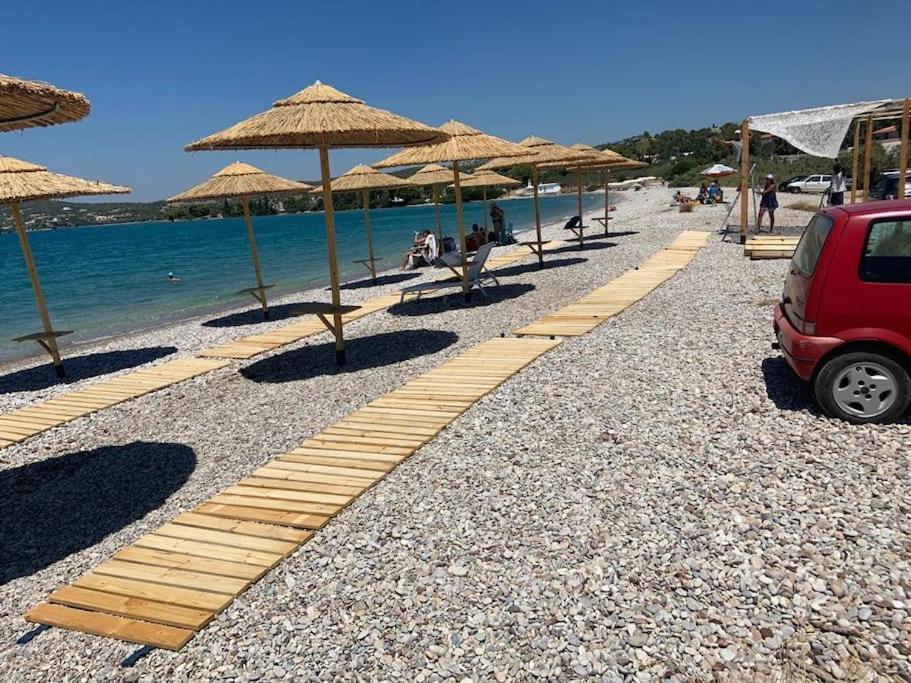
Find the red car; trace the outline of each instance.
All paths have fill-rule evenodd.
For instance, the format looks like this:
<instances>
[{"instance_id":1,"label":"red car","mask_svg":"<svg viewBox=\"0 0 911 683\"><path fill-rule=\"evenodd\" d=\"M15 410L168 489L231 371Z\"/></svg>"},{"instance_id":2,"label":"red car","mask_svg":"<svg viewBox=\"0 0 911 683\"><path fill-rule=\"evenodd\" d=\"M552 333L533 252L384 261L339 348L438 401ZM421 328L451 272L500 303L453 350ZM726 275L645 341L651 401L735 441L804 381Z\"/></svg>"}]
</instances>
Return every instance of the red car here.
<instances>
[{"instance_id":1,"label":"red car","mask_svg":"<svg viewBox=\"0 0 911 683\"><path fill-rule=\"evenodd\" d=\"M812 383L816 398L826 414L855 423L891 422L903 416L911 400L911 199L832 207L815 215L807 226L792 259L781 303L776 307L774 327L780 349L797 376Z\"/></svg>"}]
</instances>

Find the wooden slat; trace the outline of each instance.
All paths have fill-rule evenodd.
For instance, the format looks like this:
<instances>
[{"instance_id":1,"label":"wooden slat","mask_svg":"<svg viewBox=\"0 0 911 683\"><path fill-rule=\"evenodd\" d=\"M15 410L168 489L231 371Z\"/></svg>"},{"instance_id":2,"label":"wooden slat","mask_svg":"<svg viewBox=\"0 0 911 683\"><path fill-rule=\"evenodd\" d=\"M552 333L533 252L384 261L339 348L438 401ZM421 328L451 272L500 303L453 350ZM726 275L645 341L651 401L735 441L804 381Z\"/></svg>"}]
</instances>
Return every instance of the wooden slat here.
<instances>
[{"instance_id":1,"label":"wooden slat","mask_svg":"<svg viewBox=\"0 0 911 683\"><path fill-rule=\"evenodd\" d=\"M243 591L249 584L248 580L198 573L183 569L165 568L115 560L109 560L95 568L94 573L102 575L189 589L197 591L231 595L236 595Z\"/></svg>"},{"instance_id":2,"label":"wooden slat","mask_svg":"<svg viewBox=\"0 0 911 683\"><path fill-rule=\"evenodd\" d=\"M218 612L230 603L232 597L228 595L150 583L140 581L90 573L79 578L72 584L75 586L104 592L153 600L170 604L201 609Z\"/></svg>"},{"instance_id":3,"label":"wooden slat","mask_svg":"<svg viewBox=\"0 0 911 683\"><path fill-rule=\"evenodd\" d=\"M203 573L246 579L253 581L257 580L268 571L269 567L260 566L201 557L179 553L132 546L117 552L113 557L118 560L163 567L168 567Z\"/></svg>"},{"instance_id":4,"label":"wooden slat","mask_svg":"<svg viewBox=\"0 0 911 683\"><path fill-rule=\"evenodd\" d=\"M169 650L180 650L192 637L195 631L188 629L183 629L126 618L114 615L75 609L61 605L55 605L44 603L35 607L24 616L27 621L98 635Z\"/></svg>"},{"instance_id":5,"label":"wooden slat","mask_svg":"<svg viewBox=\"0 0 911 683\"><path fill-rule=\"evenodd\" d=\"M212 620L216 613L210 611L195 609L85 589L72 586L64 586L53 592L49 598L49 602L70 607L99 612L170 626L198 631Z\"/></svg>"}]
</instances>

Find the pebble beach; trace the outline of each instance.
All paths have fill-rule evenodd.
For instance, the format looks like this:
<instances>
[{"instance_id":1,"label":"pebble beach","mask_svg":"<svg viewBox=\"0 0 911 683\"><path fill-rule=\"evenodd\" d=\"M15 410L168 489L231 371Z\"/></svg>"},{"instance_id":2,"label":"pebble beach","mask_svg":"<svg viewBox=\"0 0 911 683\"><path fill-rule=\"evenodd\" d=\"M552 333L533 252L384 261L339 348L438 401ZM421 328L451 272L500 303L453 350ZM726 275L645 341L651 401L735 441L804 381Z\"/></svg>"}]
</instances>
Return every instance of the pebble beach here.
<instances>
[{"instance_id":1,"label":"pebble beach","mask_svg":"<svg viewBox=\"0 0 911 683\"><path fill-rule=\"evenodd\" d=\"M740 246L716 235L726 208L705 206L683 214L671 205L672 189L654 187L623 194L607 237L595 234L582 252L571 242L547 255L548 267L539 271L533 256L496 272L502 286L467 304L434 296L369 315L346 327L349 364L339 369L328 332L101 411L0 451L0 523L4 545L0 591L0 679L12 681L306 681L357 680L911 681L911 417L892 425L856 426L825 418L776 350L772 351L772 308L780 296L788 260L749 261ZM568 339L491 393L339 515L234 602L178 653L156 649L129 668L120 663L138 649L130 644L53 628L20 645L16 641L33 628L21 614L124 546L223 489L365 403L477 344L532 322L644 262L684 230L712 231L708 243L684 270L636 304L584 336ZM155 364L239 337L281 327L295 318L235 326L228 310L214 327L209 316L115 338L79 350L80 354L168 349ZM27 361L5 366L0 413L127 371L101 367L90 377L63 385L46 383ZM792 232L812 216L780 196L779 225ZM354 303L398 290L395 285L343 289L343 303ZM272 302L280 310L300 301L329 301L321 288ZM548 225L545 239L568 239L561 225Z\"/></svg>"}]
</instances>

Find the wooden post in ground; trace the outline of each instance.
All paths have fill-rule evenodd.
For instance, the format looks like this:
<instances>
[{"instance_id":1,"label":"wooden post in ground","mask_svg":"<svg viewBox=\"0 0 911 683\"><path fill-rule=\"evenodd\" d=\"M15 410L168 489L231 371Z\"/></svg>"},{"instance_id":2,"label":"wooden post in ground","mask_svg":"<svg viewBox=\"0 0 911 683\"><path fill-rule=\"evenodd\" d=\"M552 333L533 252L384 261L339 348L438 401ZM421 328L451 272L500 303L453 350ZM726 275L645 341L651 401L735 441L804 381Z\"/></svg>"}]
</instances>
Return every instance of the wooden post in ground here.
<instances>
[{"instance_id":1,"label":"wooden post in ground","mask_svg":"<svg viewBox=\"0 0 911 683\"><path fill-rule=\"evenodd\" d=\"M581 167L577 167L577 199L578 215L580 220L579 229L579 239L580 249L584 249L584 237L583 214L583 204L582 181L582 171Z\"/></svg>"},{"instance_id":2,"label":"wooden post in ground","mask_svg":"<svg viewBox=\"0 0 911 683\"><path fill-rule=\"evenodd\" d=\"M37 306L44 330L47 337L44 341L51 356L57 377L65 377L65 372L61 359L57 342L46 305L29 242L24 226L20 209L18 202L13 202L11 206L11 210L20 244L34 293Z\"/></svg>"},{"instance_id":3,"label":"wooden post in ground","mask_svg":"<svg viewBox=\"0 0 911 683\"><path fill-rule=\"evenodd\" d=\"M488 222L487 199L487 187L483 185L482 190L482 206L484 225L484 229L486 233L488 230Z\"/></svg>"},{"instance_id":4,"label":"wooden post in ground","mask_svg":"<svg viewBox=\"0 0 911 683\"><path fill-rule=\"evenodd\" d=\"M604 203L604 222L605 236L609 235L609 169L603 170L605 198Z\"/></svg>"},{"instance_id":5,"label":"wooden post in ground","mask_svg":"<svg viewBox=\"0 0 911 683\"><path fill-rule=\"evenodd\" d=\"M860 129L861 123L860 119L855 119L854 124L854 131L852 157L852 177L851 200L852 204L856 203L856 197L859 180L858 172L859 168Z\"/></svg>"},{"instance_id":6,"label":"wooden post in ground","mask_svg":"<svg viewBox=\"0 0 911 683\"><path fill-rule=\"evenodd\" d=\"M911 100L906 98L903 103L902 116L901 141L899 160L899 178L898 183L897 198L901 199L905 198L905 193L906 179L908 168L909 127L911 115Z\"/></svg>"},{"instance_id":7,"label":"wooden post in ground","mask_svg":"<svg viewBox=\"0 0 911 683\"><path fill-rule=\"evenodd\" d=\"M461 266L463 286L463 293L466 301L470 300L470 286L468 278L467 251L467 243L465 231L460 179L459 160L453 161L454 186L456 209L456 214L461 253Z\"/></svg>"},{"instance_id":8,"label":"wooden post in ground","mask_svg":"<svg viewBox=\"0 0 911 683\"><path fill-rule=\"evenodd\" d=\"M365 189L362 192L362 202L364 211L366 235L368 248L369 267L373 284L377 284L376 264L374 251L374 247L372 239L372 230L369 205L369 191Z\"/></svg>"},{"instance_id":9,"label":"wooden post in ground","mask_svg":"<svg viewBox=\"0 0 911 683\"><path fill-rule=\"evenodd\" d=\"M270 315L268 307L266 291L262 275L260 262L253 228L248 195L242 195L241 201L246 228L259 294L259 298L263 311L263 316L265 320L270 320Z\"/></svg>"},{"instance_id":10,"label":"wooden post in ground","mask_svg":"<svg viewBox=\"0 0 911 683\"><path fill-rule=\"evenodd\" d=\"M741 208L740 243L745 244L747 239L749 210L749 195L750 191L749 180L749 140L750 136L749 125L749 119L744 119L741 128L742 151L741 152L741 177L740 182Z\"/></svg>"},{"instance_id":11,"label":"wooden post in ground","mask_svg":"<svg viewBox=\"0 0 911 683\"><path fill-rule=\"evenodd\" d=\"M336 309L333 313L333 332L335 337L336 363L342 366L346 361L342 324L342 317L339 308L341 304L340 297L340 285L337 258L334 216L334 209L331 185L328 145L322 144L319 148L325 218L332 304Z\"/></svg>"},{"instance_id":12,"label":"wooden post in ground","mask_svg":"<svg viewBox=\"0 0 911 683\"><path fill-rule=\"evenodd\" d=\"M440 244L439 245L440 253L442 253L443 229L442 230L441 214L439 196L439 186L435 184L432 187L435 207L436 219L436 225Z\"/></svg>"},{"instance_id":13,"label":"wooden post in ground","mask_svg":"<svg viewBox=\"0 0 911 683\"><path fill-rule=\"evenodd\" d=\"M873 118L872 113L867 115L865 135L864 168L864 177L863 200L865 203L869 197L869 188L871 171L872 157L872 145L873 123Z\"/></svg>"},{"instance_id":14,"label":"wooden post in ground","mask_svg":"<svg viewBox=\"0 0 911 683\"><path fill-rule=\"evenodd\" d=\"M543 267L543 248L541 228L541 221L540 202L538 184L539 177L537 164L532 164L532 177L535 213L537 248L537 254L539 263L539 267Z\"/></svg>"}]
</instances>

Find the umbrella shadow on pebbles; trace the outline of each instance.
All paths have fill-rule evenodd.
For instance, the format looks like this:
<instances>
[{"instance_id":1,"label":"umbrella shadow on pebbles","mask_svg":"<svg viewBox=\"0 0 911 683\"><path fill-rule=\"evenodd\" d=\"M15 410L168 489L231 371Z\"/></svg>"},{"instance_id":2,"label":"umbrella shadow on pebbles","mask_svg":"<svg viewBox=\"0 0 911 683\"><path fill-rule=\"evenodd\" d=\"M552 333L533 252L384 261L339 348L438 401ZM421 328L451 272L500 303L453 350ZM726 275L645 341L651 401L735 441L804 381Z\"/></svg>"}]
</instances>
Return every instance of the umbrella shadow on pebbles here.
<instances>
[{"instance_id":1,"label":"umbrella shadow on pebbles","mask_svg":"<svg viewBox=\"0 0 911 683\"><path fill-rule=\"evenodd\" d=\"M800 380L791 369L783 357L769 357L762 361L761 367L768 397L780 410L801 411L808 411L817 415L822 414L812 397L808 385Z\"/></svg>"},{"instance_id":2,"label":"umbrella shadow on pebbles","mask_svg":"<svg viewBox=\"0 0 911 683\"><path fill-rule=\"evenodd\" d=\"M485 286L486 296L473 289L470 302L464 302L461 290L454 287L444 295L431 292L427 298L416 299L408 298L403 302L394 304L387 309L388 314L398 316L412 316L435 315L454 308L473 308L494 305L503 301L520 297L534 290L536 286L526 283L502 284L498 287L491 283Z\"/></svg>"},{"instance_id":3,"label":"umbrella shadow on pebbles","mask_svg":"<svg viewBox=\"0 0 911 683\"><path fill-rule=\"evenodd\" d=\"M258 305L254 308L232 313L200 323L205 327L222 328L258 324L264 322L262 308ZM300 308L301 303L293 303L289 304L282 304L269 307L270 318L269 323L294 317L294 311Z\"/></svg>"},{"instance_id":4,"label":"umbrella shadow on pebbles","mask_svg":"<svg viewBox=\"0 0 911 683\"><path fill-rule=\"evenodd\" d=\"M41 390L65 382L73 382L134 367L171 355L177 351L177 347L152 347L95 353L65 358L64 363L68 376L64 381L57 377L52 367L46 363L16 371L0 376L0 394Z\"/></svg>"},{"instance_id":5,"label":"umbrella shadow on pebbles","mask_svg":"<svg viewBox=\"0 0 911 683\"><path fill-rule=\"evenodd\" d=\"M340 285L340 289L345 290L353 290L395 284L410 280L419 276L421 273L399 273L383 275L379 275L375 284L369 277L363 279L344 283Z\"/></svg>"},{"instance_id":6,"label":"umbrella shadow on pebbles","mask_svg":"<svg viewBox=\"0 0 911 683\"><path fill-rule=\"evenodd\" d=\"M494 272L498 278L503 277L513 277L529 273L535 273L544 270L570 266L584 263L588 260L580 256L571 258L551 259L552 260L544 259L543 268L536 262L510 266L503 268L499 268Z\"/></svg>"},{"instance_id":7,"label":"umbrella shadow on pebbles","mask_svg":"<svg viewBox=\"0 0 911 683\"><path fill-rule=\"evenodd\" d=\"M71 453L0 472L0 538L4 539L4 558L0 565L0 585L19 577L30 575L72 554L92 546L159 507L186 482L196 465L196 454L190 447L177 443L136 441L127 444Z\"/></svg>"},{"instance_id":8,"label":"umbrella shadow on pebbles","mask_svg":"<svg viewBox=\"0 0 911 683\"><path fill-rule=\"evenodd\" d=\"M547 250L544 254L561 254L566 253L592 251L612 248L618 246L617 244L612 242L594 241L592 240L604 239L604 235L590 237L586 235L584 241L584 248L580 249L577 238L568 242L566 246L555 249ZM614 237L614 234L609 237Z\"/></svg>"},{"instance_id":9,"label":"umbrella shadow on pebbles","mask_svg":"<svg viewBox=\"0 0 911 683\"><path fill-rule=\"evenodd\" d=\"M252 381L263 383L280 383L310 379L319 376L346 374L368 369L381 367L437 353L458 341L458 335L449 331L420 329L383 333L346 340L347 364L339 366L335 363L333 342L305 346L264 359L240 370L242 376Z\"/></svg>"}]
</instances>

